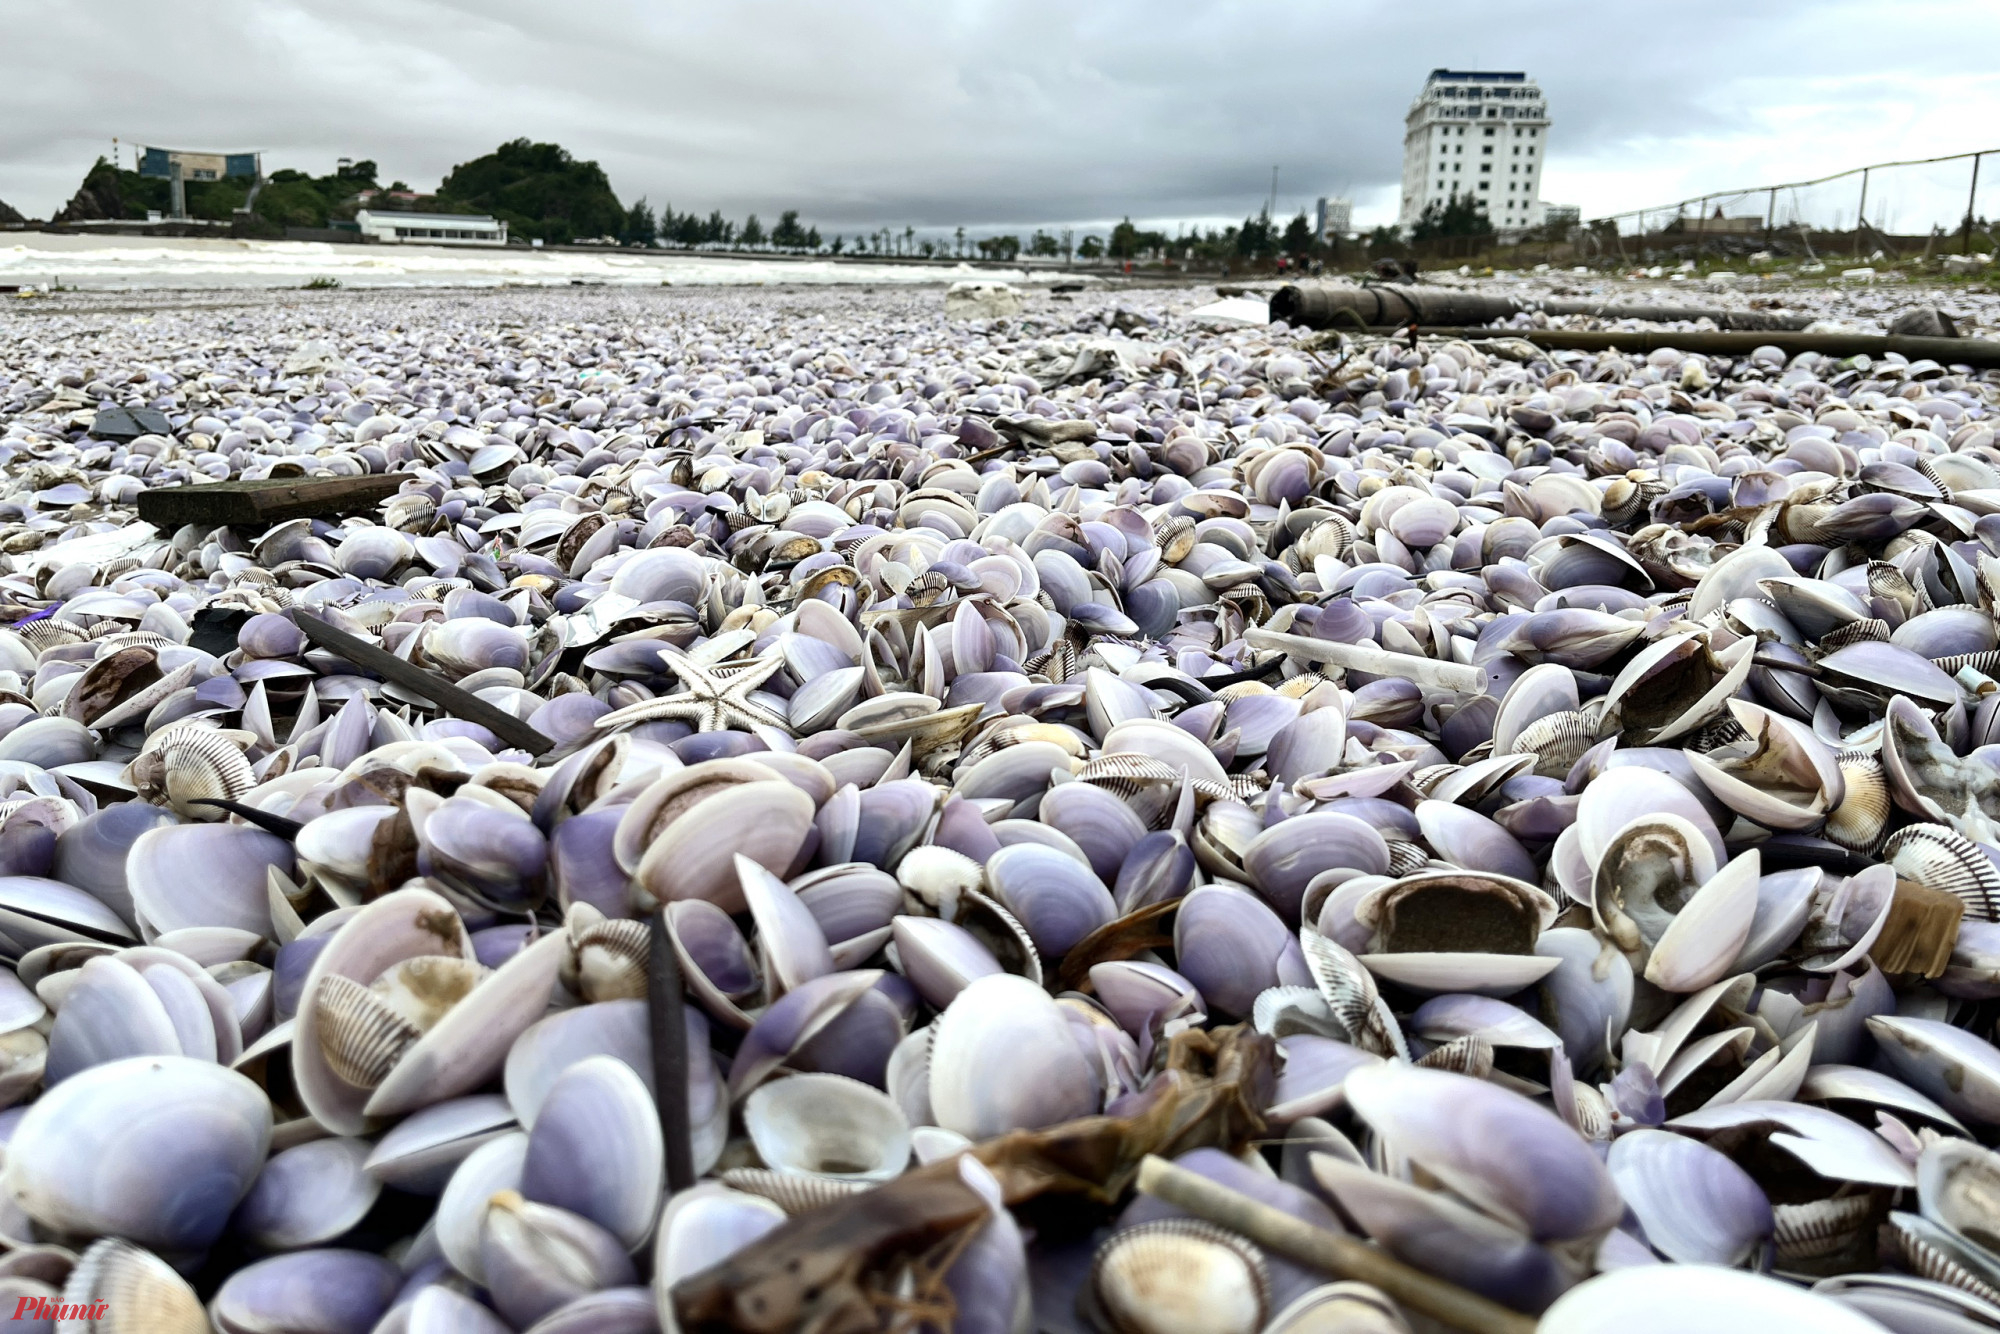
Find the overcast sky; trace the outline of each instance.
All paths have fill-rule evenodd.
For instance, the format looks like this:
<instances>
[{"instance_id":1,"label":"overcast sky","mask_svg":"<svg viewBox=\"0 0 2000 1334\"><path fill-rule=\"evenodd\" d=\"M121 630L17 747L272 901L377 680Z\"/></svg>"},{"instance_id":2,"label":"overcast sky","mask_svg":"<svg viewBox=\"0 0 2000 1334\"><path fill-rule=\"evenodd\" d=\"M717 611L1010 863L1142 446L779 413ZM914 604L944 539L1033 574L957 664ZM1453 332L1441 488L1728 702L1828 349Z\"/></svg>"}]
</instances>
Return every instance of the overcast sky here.
<instances>
[{"instance_id":1,"label":"overcast sky","mask_svg":"<svg viewBox=\"0 0 2000 1334\"><path fill-rule=\"evenodd\" d=\"M1593 216L1738 185L1795 179L1868 162L2000 146L2000 4L1992 0L1679 0L1675 3L1310 0L1195 4L1171 0L704 0L4 0L8 54L0 80L0 198L33 217L57 210L113 139L189 149L262 149L266 171L289 165L321 175L342 155L377 160L383 175L429 190L453 166L518 135L553 141L602 164L621 200L771 217L792 206L829 233L889 224L988 231L1131 217L1161 224L1242 217L1263 205L1277 164L1279 212L1288 215L1324 193L1355 197L1357 223L1393 220L1405 112L1430 68L1522 69L1540 81L1553 118L1542 196Z\"/></svg>"}]
</instances>

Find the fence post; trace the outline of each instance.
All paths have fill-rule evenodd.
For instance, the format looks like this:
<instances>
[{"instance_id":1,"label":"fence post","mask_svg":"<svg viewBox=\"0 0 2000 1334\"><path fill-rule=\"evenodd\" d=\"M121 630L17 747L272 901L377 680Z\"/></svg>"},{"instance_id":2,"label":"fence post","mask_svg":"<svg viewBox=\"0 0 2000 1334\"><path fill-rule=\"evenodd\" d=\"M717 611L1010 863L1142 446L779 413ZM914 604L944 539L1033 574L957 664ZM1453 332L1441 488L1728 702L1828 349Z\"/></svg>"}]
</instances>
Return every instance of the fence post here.
<instances>
[{"instance_id":1,"label":"fence post","mask_svg":"<svg viewBox=\"0 0 2000 1334\"><path fill-rule=\"evenodd\" d=\"M1765 233L1765 243L1767 250L1773 243L1774 235L1776 187L1772 187L1769 192Z\"/></svg>"},{"instance_id":2,"label":"fence post","mask_svg":"<svg viewBox=\"0 0 2000 1334\"><path fill-rule=\"evenodd\" d=\"M1970 237L1972 228L1981 158L1982 154L1976 152L1973 157L1971 180L1966 211L1963 223L1963 236L1960 253L1971 255Z\"/></svg>"},{"instance_id":3,"label":"fence post","mask_svg":"<svg viewBox=\"0 0 2000 1334\"><path fill-rule=\"evenodd\" d=\"M1857 214L1857 220L1853 253L1856 257L1860 256L1865 222L1865 211L1868 189L1870 169L1864 168L1862 172L1860 199Z\"/></svg>"}]
</instances>

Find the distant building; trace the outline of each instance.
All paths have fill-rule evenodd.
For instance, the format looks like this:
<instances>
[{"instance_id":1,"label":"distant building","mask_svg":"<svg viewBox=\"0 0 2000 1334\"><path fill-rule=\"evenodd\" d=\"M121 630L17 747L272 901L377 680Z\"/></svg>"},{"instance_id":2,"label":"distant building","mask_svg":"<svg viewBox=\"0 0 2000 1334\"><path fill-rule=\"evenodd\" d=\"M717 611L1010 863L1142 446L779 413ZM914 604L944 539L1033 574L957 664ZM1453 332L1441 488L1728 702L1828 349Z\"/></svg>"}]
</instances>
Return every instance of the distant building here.
<instances>
[{"instance_id":1,"label":"distant building","mask_svg":"<svg viewBox=\"0 0 2000 1334\"><path fill-rule=\"evenodd\" d=\"M1346 236L1351 230L1352 201L1342 198L1319 197L1316 208L1315 236L1322 242L1334 237Z\"/></svg>"},{"instance_id":2,"label":"distant building","mask_svg":"<svg viewBox=\"0 0 2000 1334\"><path fill-rule=\"evenodd\" d=\"M193 152L144 147L139 160L138 175L170 179L176 166L180 169L181 180L188 182L214 181L228 178L258 179L261 175L260 154L253 152L232 154Z\"/></svg>"},{"instance_id":3,"label":"distant building","mask_svg":"<svg viewBox=\"0 0 2000 1334\"><path fill-rule=\"evenodd\" d=\"M1550 122L1540 88L1525 73L1433 70L1406 116L1405 158L1399 222L1406 229L1415 224L1428 206L1463 194L1478 200L1498 232L1518 231L1540 223L1539 181Z\"/></svg>"},{"instance_id":4,"label":"distant building","mask_svg":"<svg viewBox=\"0 0 2000 1334\"><path fill-rule=\"evenodd\" d=\"M355 222L364 237L383 243L420 243L431 242L464 245L506 246L508 238L507 224L490 216L382 211L363 209L356 213Z\"/></svg>"}]
</instances>

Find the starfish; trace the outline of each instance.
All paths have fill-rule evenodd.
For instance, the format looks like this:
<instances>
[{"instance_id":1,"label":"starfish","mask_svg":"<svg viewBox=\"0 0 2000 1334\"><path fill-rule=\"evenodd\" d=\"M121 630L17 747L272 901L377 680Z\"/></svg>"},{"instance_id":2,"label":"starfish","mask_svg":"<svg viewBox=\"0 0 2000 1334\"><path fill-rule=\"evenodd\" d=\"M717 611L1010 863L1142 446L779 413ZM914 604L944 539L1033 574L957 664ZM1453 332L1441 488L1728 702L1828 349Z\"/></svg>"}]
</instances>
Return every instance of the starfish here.
<instances>
[{"instance_id":1,"label":"starfish","mask_svg":"<svg viewBox=\"0 0 2000 1334\"><path fill-rule=\"evenodd\" d=\"M621 730L642 723L675 719L692 723L698 731L747 730L763 725L791 734L787 719L779 713L749 699L750 694L784 666L783 655L772 653L734 667L705 662L680 650L662 647L661 654L666 666L680 679L683 691L620 708L598 719L595 726L604 730Z\"/></svg>"}]
</instances>

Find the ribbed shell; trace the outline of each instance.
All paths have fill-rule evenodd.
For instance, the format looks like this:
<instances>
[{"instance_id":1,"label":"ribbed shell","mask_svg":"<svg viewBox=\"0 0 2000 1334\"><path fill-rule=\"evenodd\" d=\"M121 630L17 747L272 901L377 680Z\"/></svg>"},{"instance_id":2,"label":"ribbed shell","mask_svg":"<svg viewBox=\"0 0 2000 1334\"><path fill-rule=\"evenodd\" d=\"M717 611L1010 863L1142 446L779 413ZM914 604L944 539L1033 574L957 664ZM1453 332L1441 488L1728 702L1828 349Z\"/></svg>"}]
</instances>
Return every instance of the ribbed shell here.
<instances>
[{"instance_id":1,"label":"ribbed shell","mask_svg":"<svg viewBox=\"0 0 2000 1334\"><path fill-rule=\"evenodd\" d=\"M1190 554L1197 541L1195 520L1185 515L1164 517L1153 525L1153 537L1162 559L1168 564L1176 564Z\"/></svg>"},{"instance_id":2,"label":"ribbed shell","mask_svg":"<svg viewBox=\"0 0 2000 1334\"><path fill-rule=\"evenodd\" d=\"M1914 1230L1912 1223L1917 1221L1911 1215L1891 1213L1887 1230L1897 1254L1913 1273L1920 1277L1964 1291L1993 1306L2000 1307L2000 1289L1982 1280L1933 1241Z\"/></svg>"},{"instance_id":3,"label":"ribbed shell","mask_svg":"<svg viewBox=\"0 0 2000 1334\"><path fill-rule=\"evenodd\" d=\"M571 947L575 958L580 994L590 1003L622 999L643 999L646 995L650 956L650 933L648 923L632 919L605 919L571 935Z\"/></svg>"},{"instance_id":4,"label":"ribbed shell","mask_svg":"<svg viewBox=\"0 0 2000 1334\"><path fill-rule=\"evenodd\" d=\"M917 608L929 607L937 603L951 591L950 579L944 572L932 570L919 575L903 590Z\"/></svg>"},{"instance_id":5,"label":"ribbed shell","mask_svg":"<svg viewBox=\"0 0 2000 1334\"><path fill-rule=\"evenodd\" d=\"M423 1034L417 1025L397 1012L382 996L358 982L336 973L324 977L315 996L320 1043L329 1066L342 1080L358 1088L373 1089L382 1081Z\"/></svg>"},{"instance_id":6,"label":"ribbed shell","mask_svg":"<svg viewBox=\"0 0 2000 1334\"><path fill-rule=\"evenodd\" d=\"M1137 795L1154 786L1181 782L1182 771L1152 757L1128 752L1117 752L1094 757L1077 771L1076 778L1104 788L1122 797ZM1236 789L1207 779L1189 777L1189 784L1198 797L1208 801L1237 799Z\"/></svg>"},{"instance_id":7,"label":"ribbed shell","mask_svg":"<svg viewBox=\"0 0 2000 1334\"><path fill-rule=\"evenodd\" d=\"M1967 666L1984 675L1993 676L2000 672L2000 650L1986 650L1977 652L1949 656L1933 660L1937 667L1949 675L1955 675Z\"/></svg>"},{"instance_id":8,"label":"ribbed shell","mask_svg":"<svg viewBox=\"0 0 2000 1334\"><path fill-rule=\"evenodd\" d=\"M777 1204L789 1215L794 1216L845 1199L874 1187L875 1183L780 1172L765 1168L731 1168L720 1173L721 1180L731 1188L768 1199Z\"/></svg>"},{"instance_id":9,"label":"ribbed shell","mask_svg":"<svg viewBox=\"0 0 2000 1334\"><path fill-rule=\"evenodd\" d=\"M1579 759L1597 741L1596 730L1585 713L1579 710L1565 710L1545 716L1523 728L1516 736L1511 753L1536 755L1536 763L1532 772L1541 777L1565 778Z\"/></svg>"},{"instance_id":10,"label":"ribbed shell","mask_svg":"<svg viewBox=\"0 0 2000 1334\"><path fill-rule=\"evenodd\" d=\"M82 642L90 638L90 633L84 626L60 617L50 616L38 620L16 624L13 628L28 644L39 652L54 647Z\"/></svg>"},{"instance_id":11,"label":"ribbed shell","mask_svg":"<svg viewBox=\"0 0 2000 1334\"><path fill-rule=\"evenodd\" d=\"M1242 1236L1198 1219L1169 1219L1148 1223L1113 1235L1098 1251L1092 1265L1091 1292L1114 1334L1152 1334L1155 1330L1199 1328L1218 1334L1256 1334L1269 1315L1269 1274L1261 1251Z\"/></svg>"},{"instance_id":12,"label":"ribbed shell","mask_svg":"<svg viewBox=\"0 0 2000 1334\"><path fill-rule=\"evenodd\" d=\"M1437 1047L1416 1062L1419 1066L1456 1072L1483 1079L1491 1073L1494 1065L1494 1049L1489 1041L1477 1034L1466 1034Z\"/></svg>"},{"instance_id":13,"label":"ribbed shell","mask_svg":"<svg viewBox=\"0 0 2000 1334\"><path fill-rule=\"evenodd\" d=\"M1828 840L1853 851L1863 851L1873 846L1881 836L1891 808L1889 788L1879 756L1868 751L1844 750L1838 754L1838 766L1845 783L1845 795L1841 804L1829 814L1822 831Z\"/></svg>"},{"instance_id":14,"label":"ribbed shell","mask_svg":"<svg viewBox=\"0 0 2000 1334\"><path fill-rule=\"evenodd\" d=\"M1388 875L1399 878L1417 873L1429 866L1430 856L1426 849L1417 843L1393 839L1386 840L1389 853Z\"/></svg>"},{"instance_id":15,"label":"ribbed shell","mask_svg":"<svg viewBox=\"0 0 2000 1334\"><path fill-rule=\"evenodd\" d=\"M64 1321L62 1327L94 1334L208 1334L210 1327L198 1295L170 1265L149 1251L118 1238L103 1238L93 1243L76 1262L62 1290L62 1303L87 1306L102 1301L106 1313L96 1320Z\"/></svg>"},{"instance_id":16,"label":"ribbed shell","mask_svg":"<svg viewBox=\"0 0 2000 1334\"><path fill-rule=\"evenodd\" d=\"M1882 858L1893 866L1899 876L1936 890L1950 893L1964 901L1968 915L1987 921L2000 920L2000 871L1972 841L1953 830L1934 824L1917 824L1897 831L1883 845Z\"/></svg>"},{"instance_id":17,"label":"ribbed shell","mask_svg":"<svg viewBox=\"0 0 2000 1334\"><path fill-rule=\"evenodd\" d=\"M1863 1194L1832 1198L1794 1205L1780 1204L1773 1205L1774 1235L1779 1261L1797 1264L1815 1261L1835 1255L1853 1244L1874 1210L1874 1200Z\"/></svg>"},{"instance_id":18,"label":"ribbed shell","mask_svg":"<svg viewBox=\"0 0 2000 1334\"><path fill-rule=\"evenodd\" d=\"M1823 656L1840 648L1866 642L1888 642L1891 631L1886 621L1873 618L1862 618L1848 623L1826 633L1819 642L1818 649Z\"/></svg>"},{"instance_id":19,"label":"ribbed shell","mask_svg":"<svg viewBox=\"0 0 2000 1334\"><path fill-rule=\"evenodd\" d=\"M219 814L217 808L192 805L200 799L236 799L251 789L257 781L250 763L235 743L211 730L185 727L159 746L163 791L175 810L192 819L214 819Z\"/></svg>"}]
</instances>

